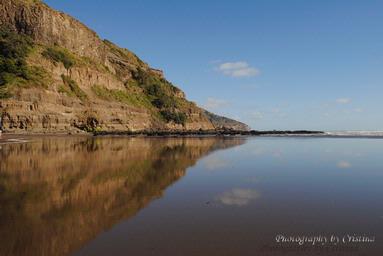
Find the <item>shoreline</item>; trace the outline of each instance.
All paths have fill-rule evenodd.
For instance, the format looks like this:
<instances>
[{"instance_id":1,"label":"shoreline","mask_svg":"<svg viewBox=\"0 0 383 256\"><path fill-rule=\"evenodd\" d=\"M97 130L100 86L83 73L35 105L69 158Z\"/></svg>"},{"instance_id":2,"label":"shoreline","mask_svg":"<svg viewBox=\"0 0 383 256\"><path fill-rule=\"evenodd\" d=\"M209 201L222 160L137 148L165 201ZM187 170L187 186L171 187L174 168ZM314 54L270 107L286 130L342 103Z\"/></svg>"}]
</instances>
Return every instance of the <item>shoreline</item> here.
<instances>
[{"instance_id":1,"label":"shoreline","mask_svg":"<svg viewBox=\"0 0 383 256\"><path fill-rule=\"evenodd\" d=\"M252 136L275 135L304 135L325 134L321 131L308 131L304 130L294 131L279 131L275 130L271 131L259 131L253 130L247 131L225 130L197 131L165 131L167 130L157 131L146 130L144 131L113 131L77 132L18 132L9 132L3 131L0 134L0 141L1 141L7 138L16 138L26 136L26 137L45 136L55 136L59 137L66 136L88 136L92 137L115 136L145 137L193 137L218 136Z\"/></svg>"},{"instance_id":2,"label":"shoreline","mask_svg":"<svg viewBox=\"0 0 383 256\"><path fill-rule=\"evenodd\" d=\"M228 138L241 137L292 137L296 136L303 137L307 136L324 135L324 132L314 131L257 131L253 130L249 131L244 131L225 130L221 131L138 131L134 132L130 131L123 131L109 132L101 131L97 132L61 133L50 132L42 133L27 133L9 132L11 133L3 132L0 136L0 145L12 144L25 143L30 142L33 138L40 137L57 137L57 138L70 136L71 137L120 137L143 138L196 138L219 137L224 137Z\"/></svg>"},{"instance_id":3,"label":"shoreline","mask_svg":"<svg viewBox=\"0 0 383 256\"><path fill-rule=\"evenodd\" d=\"M156 131L150 130L143 130L141 131L102 131L86 132L82 131L78 132L56 132L52 131L44 132L28 132L10 131L12 132L3 131L2 134L3 136L8 135L19 135L23 136L34 135L43 135L72 136L97 136L114 135L135 136L139 135L144 136L174 136L197 135L206 135L210 136L221 135L283 135L303 135L322 134L326 133L322 131L296 130L267 130L263 131L255 130L246 131L236 130L195 130L197 131L189 130L173 130L175 131L161 130ZM1 132L0 135L1 138Z\"/></svg>"},{"instance_id":4,"label":"shoreline","mask_svg":"<svg viewBox=\"0 0 383 256\"><path fill-rule=\"evenodd\" d=\"M188 136L250 136L273 135L302 135L325 134L321 131L309 131L305 130L289 131L279 131L275 130L271 131L260 131L252 130L248 131L230 130L215 130L213 131L138 131L134 132L130 131L103 132L103 131L93 133L93 136L137 136L156 137L160 136L161 137L176 137L181 136L179 137Z\"/></svg>"},{"instance_id":5,"label":"shoreline","mask_svg":"<svg viewBox=\"0 0 383 256\"><path fill-rule=\"evenodd\" d=\"M325 135L325 132L321 131L295 130L286 130L284 131L280 130L264 131L252 130L248 131L232 130L219 130L201 131L199 130L195 131L189 130L181 131L171 131L161 130L157 131L147 130L142 131L106 131L84 132L26 132L9 132L3 131L0 135L0 139L5 137L36 136L96 136L94 137L103 136L131 136L138 137L136 136L149 137L172 137L195 136L257 136L272 135L276 136L293 135Z\"/></svg>"},{"instance_id":6,"label":"shoreline","mask_svg":"<svg viewBox=\"0 0 383 256\"><path fill-rule=\"evenodd\" d=\"M117 136L134 137L212 137L216 136L219 137L223 136L230 137L238 136L261 137L300 137L323 138L383 138L383 132L376 134L372 132L363 133L337 132L314 131L308 130L266 130L262 131L258 130L243 131L233 130L188 131L165 131L167 130L157 131L146 130L144 131L108 131L82 132L35 132L28 133L26 132L4 132L0 133L0 142L3 142L4 140L25 137L51 136L56 137L66 137L64 136L80 137L84 136L89 137L105 137L112 136L119 137Z\"/></svg>"}]
</instances>

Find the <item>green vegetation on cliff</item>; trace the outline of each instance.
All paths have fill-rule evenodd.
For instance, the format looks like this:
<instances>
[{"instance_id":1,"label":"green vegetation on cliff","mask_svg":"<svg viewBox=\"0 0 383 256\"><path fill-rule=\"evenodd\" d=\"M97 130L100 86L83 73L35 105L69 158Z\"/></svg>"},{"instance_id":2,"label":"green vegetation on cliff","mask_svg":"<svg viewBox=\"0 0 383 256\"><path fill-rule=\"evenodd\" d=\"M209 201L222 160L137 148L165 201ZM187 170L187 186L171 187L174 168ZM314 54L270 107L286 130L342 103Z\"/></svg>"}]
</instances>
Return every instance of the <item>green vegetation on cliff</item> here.
<instances>
[{"instance_id":1,"label":"green vegetation on cliff","mask_svg":"<svg viewBox=\"0 0 383 256\"><path fill-rule=\"evenodd\" d=\"M176 112L168 110L163 110L160 112L167 122L173 121L177 124L185 124L187 117L185 113L181 112Z\"/></svg>"},{"instance_id":2,"label":"green vegetation on cliff","mask_svg":"<svg viewBox=\"0 0 383 256\"><path fill-rule=\"evenodd\" d=\"M150 103L146 98L141 95L138 94L133 92L130 93L127 91L115 89L109 89L103 86L99 85L94 85L91 89L95 95L104 100L112 101L116 101L121 103L130 104L139 107L146 107L146 108L150 107Z\"/></svg>"},{"instance_id":3,"label":"green vegetation on cliff","mask_svg":"<svg viewBox=\"0 0 383 256\"><path fill-rule=\"evenodd\" d=\"M63 64L66 69L68 69L72 67L75 63L75 59L73 55L67 51L67 50L57 46L53 46L55 47L49 47L43 52L42 53L43 56L55 62L55 63L60 62Z\"/></svg>"},{"instance_id":4,"label":"green vegetation on cliff","mask_svg":"<svg viewBox=\"0 0 383 256\"><path fill-rule=\"evenodd\" d=\"M180 99L176 97L176 93L180 92L180 90L169 82L162 78L158 76L154 75L147 71L141 70L143 69L139 69L135 72L133 72L134 85L139 87L143 89L149 100L153 106L160 110L160 114L167 123L172 121L177 124L185 124L187 117L186 113L184 113L184 109L182 109L182 105L180 103Z\"/></svg>"},{"instance_id":5,"label":"green vegetation on cliff","mask_svg":"<svg viewBox=\"0 0 383 256\"><path fill-rule=\"evenodd\" d=\"M70 77L65 75L61 75L64 85L63 86L59 88L59 92L65 93L69 96L73 96L77 97L81 100L83 101L88 99L88 97L86 93L80 89L80 88L75 81L70 78Z\"/></svg>"},{"instance_id":6,"label":"green vegetation on cliff","mask_svg":"<svg viewBox=\"0 0 383 256\"><path fill-rule=\"evenodd\" d=\"M22 34L18 34L6 28L1 28L0 31L0 98L8 98L12 96L12 91L13 87L18 87L34 85L42 86L46 87L46 81L48 76L45 70L41 67L31 66L27 65L26 58L33 48L34 44L30 37Z\"/></svg>"}]
</instances>

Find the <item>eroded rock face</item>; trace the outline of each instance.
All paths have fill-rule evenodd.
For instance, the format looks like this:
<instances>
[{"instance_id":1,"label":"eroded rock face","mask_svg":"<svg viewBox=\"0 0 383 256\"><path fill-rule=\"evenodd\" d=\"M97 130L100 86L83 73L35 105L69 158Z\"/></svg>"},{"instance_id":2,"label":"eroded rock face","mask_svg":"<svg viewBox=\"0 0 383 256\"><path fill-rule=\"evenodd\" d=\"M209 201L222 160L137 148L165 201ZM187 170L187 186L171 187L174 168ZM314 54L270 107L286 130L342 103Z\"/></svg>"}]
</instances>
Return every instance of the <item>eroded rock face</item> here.
<instances>
[{"instance_id":1,"label":"eroded rock face","mask_svg":"<svg viewBox=\"0 0 383 256\"><path fill-rule=\"evenodd\" d=\"M61 12L51 9L46 5L38 1L28 0L0 0L0 24L5 25L12 28L18 32L32 36L39 43L51 45L59 45L73 52L82 56L86 56L97 59L101 62L107 62L107 49L104 43L97 35L97 34L75 19Z\"/></svg>"},{"instance_id":2,"label":"eroded rock face","mask_svg":"<svg viewBox=\"0 0 383 256\"><path fill-rule=\"evenodd\" d=\"M181 124L166 120L160 117L160 111L146 102L138 104L133 103L135 98L146 98L145 92L138 86L131 85L139 71L160 81L166 81L161 70L151 68L130 51L122 49L110 42L99 38L97 34L75 19L63 13L54 10L38 0L0 0L0 26L8 28L17 33L28 35L34 40L36 47L27 59L28 65L44 69L49 74L49 83L45 88L37 87L32 84L17 90L10 99L0 99L0 114L3 118L3 127L7 132L28 133L69 133L93 130L114 131L160 130L213 130L217 127L231 129L244 128L239 123L231 122L213 123L204 110L185 99L185 94L177 88L169 88L174 101L178 101L182 108L175 110L186 114L186 121ZM58 62L53 61L43 57L43 51L50 47L59 47L71 53L77 59L77 64L69 68ZM131 101L113 99L106 97L102 97L93 91L95 85L116 92L124 92ZM77 97L64 92L62 88L65 83L63 76L67 79L75 82L84 97Z\"/></svg>"}]
</instances>

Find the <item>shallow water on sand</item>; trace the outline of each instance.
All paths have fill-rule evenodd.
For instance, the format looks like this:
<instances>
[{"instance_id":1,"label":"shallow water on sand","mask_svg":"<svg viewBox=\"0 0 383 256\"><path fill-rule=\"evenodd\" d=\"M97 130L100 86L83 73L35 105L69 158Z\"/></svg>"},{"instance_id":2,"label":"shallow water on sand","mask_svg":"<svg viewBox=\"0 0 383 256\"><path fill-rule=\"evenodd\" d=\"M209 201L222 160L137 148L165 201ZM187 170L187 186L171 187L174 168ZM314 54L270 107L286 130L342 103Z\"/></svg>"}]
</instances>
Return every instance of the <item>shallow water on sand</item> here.
<instances>
[{"instance_id":1,"label":"shallow water on sand","mask_svg":"<svg viewBox=\"0 0 383 256\"><path fill-rule=\"evenodd\" d=\"M12 138L19 141L1 141L0 150L0 255L206 255L380 255L383 250L383 163L381 155L383 151L383 140L355 138L287 138L233 137L177 138L79 137L57 136Z\"/></svg>"}]
</instances>

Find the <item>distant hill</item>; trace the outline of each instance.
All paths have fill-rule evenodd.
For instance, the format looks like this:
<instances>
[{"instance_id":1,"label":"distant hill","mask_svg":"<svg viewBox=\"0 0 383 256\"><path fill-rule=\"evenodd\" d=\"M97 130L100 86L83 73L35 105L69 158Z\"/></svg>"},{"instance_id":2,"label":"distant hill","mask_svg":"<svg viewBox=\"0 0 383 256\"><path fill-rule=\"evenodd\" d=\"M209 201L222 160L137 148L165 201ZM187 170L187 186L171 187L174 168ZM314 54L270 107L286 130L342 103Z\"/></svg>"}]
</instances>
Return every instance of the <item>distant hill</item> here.
<instances>
[{"instance_id":1,"label":"distant hill","mask_svg":"<svg viewBox=\"0 0 383 256\"><path fill-rule=\"evenodd\" d=\"M248 129L246 125L239 122L212 114L186 99L184 93L170 82L166 80L162 71L152 68L129 50L121 48L109 41L100 39L97 34L75 19L63 13L52 9L39 0L0 0L0 112L5 130L17 132L51 132L106 131L173 130L185 130Z\"/></svg>"},{"instance_id":2,"label":"distant hill","mask_svg":"<svg viewBox=\"0 0 383 256\"><path fill-rule=\"evenodd\" d=\"M230 129L228 130L246 131L250 131L250 127L245 124L232 119L217 115L205 110L205 114L211 122L216 130L223 130Z\"/></svg>"}]
</instances>

